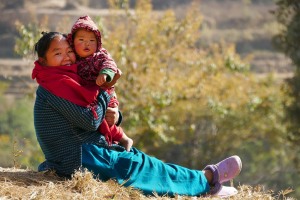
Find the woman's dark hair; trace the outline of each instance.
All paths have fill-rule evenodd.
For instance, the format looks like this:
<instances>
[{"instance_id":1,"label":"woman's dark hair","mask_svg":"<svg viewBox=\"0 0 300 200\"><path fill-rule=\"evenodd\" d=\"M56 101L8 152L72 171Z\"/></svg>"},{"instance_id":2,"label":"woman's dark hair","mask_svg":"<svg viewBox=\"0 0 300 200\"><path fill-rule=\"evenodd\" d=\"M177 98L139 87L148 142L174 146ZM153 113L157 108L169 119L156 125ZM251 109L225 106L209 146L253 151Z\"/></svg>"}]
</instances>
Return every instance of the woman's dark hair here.
<instances>
[{"instance_id":1,"label":"woman's dark hair","mask_svg":"<svg viewBox=\"0 0 300 200\"><path fill-rule=\"evenodd\" d=\"M58 32L42 32L43 35L35 45L34 49L38 56L39 57L44 58L47 51L48 50L52 40L57 36L61 36L66 37L66 35L62 33Z\"/></svg>"}]
</instances>

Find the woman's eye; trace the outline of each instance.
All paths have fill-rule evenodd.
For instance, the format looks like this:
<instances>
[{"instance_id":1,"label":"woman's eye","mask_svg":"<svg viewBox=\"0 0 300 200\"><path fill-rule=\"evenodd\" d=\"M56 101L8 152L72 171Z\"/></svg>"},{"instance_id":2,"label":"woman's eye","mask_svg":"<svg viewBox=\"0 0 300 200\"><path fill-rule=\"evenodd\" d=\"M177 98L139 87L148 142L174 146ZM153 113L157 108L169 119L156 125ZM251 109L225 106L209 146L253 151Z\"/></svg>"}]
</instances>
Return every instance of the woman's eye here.
<instances>
[{"instance_id":1,"label":"woman's eye","mask_svg":"<svg viewBox=\"0 0 300 200\"><path fill-rule=\"evenodd\" d=\"M61 53L55 53L55 55L61 55Z\"/></svg>"}]
</instances>

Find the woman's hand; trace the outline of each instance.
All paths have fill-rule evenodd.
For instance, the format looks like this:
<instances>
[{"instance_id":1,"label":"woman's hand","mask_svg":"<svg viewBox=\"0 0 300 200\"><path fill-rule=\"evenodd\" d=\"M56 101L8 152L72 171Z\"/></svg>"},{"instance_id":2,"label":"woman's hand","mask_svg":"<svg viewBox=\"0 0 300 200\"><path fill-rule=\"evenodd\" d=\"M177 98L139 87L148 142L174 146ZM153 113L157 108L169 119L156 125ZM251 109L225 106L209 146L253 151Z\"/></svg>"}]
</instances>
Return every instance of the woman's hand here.
<instances>
[{"instance_id":1,"label":"woman's hand","mask_svg":"<svg viewBox=\"0 0 300 200\"><path fill-rule=\"evenodd\" d=\"M118 107L112 108L113 107L108 107L106 113L105 118L109 126L111 126L117 123L119 118L119 116Z\"/></svg>"}]
</instances>

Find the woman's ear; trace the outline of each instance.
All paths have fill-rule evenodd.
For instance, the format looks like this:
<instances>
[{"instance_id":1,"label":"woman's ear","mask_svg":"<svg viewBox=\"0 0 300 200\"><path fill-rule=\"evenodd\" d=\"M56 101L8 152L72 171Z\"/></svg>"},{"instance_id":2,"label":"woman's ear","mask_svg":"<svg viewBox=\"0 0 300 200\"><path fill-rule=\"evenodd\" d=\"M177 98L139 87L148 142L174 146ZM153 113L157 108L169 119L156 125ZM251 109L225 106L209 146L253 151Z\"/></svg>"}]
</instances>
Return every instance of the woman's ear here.
<instances>
[{"instance_id":1,"label":"woman's ear","mask_svg":"<svg viewBox=\"0 0 300 200\"><path fill-rule=\"evenodd\" d=\"M46 65L46 60L43 58L39 57L38 60L38 62L42 65Z\"/></svg>"}]
</instances>

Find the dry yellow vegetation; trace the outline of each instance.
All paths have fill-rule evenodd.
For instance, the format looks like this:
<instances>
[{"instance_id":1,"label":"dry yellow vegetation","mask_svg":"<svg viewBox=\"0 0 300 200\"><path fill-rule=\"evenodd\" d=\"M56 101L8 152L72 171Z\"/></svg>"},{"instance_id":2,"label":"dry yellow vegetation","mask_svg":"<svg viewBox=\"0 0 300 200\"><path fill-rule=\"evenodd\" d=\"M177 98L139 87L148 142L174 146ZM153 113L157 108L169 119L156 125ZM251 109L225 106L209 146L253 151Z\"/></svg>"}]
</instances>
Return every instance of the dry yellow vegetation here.
<instances>
[{"instance_id":1,"label":"dry yellow vegetation","mask_svg":"<svg viewBox=\"0 0 300 200\"><path fill-rule=\"evenodd\" d=\"M95 199L120 199L124 200L128 199L141 200L159 199L164 200L172 198L165 196L161 197L156 195L147 197L137 190L132 188L127 188L120 185L113 181L103 182L93 178L92 172L76 172L71 179L64 179L55 175L54 173L50 172L45 173L22 169L12 168L0 168L0 199L37 199L41 200L48 199L82 199L86 200ZM286 198L285 195L292 191L289 190L283 191L279 194L275 195L270 191L266 191L260 186L255 187L245 186L238 186L239 193L235 196L228 198L234 200L268 200L283 199L292 200L292 198ZM182 199L180 200L190 199L212 199L216 200L221 198L211 196L203 197L189 197L177 196L171 199Z\"/></svg>"}]
</instances>

